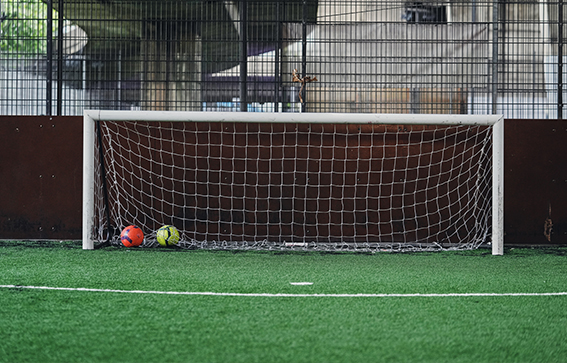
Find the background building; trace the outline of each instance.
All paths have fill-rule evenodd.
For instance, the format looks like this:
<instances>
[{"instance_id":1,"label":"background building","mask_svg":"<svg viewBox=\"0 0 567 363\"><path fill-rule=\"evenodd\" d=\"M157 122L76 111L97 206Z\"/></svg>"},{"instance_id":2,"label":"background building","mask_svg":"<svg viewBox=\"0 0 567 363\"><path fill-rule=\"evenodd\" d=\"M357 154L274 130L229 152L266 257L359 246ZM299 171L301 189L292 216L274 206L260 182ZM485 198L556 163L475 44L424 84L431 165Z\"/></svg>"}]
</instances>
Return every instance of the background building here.
<instances>
[{"instance_id":1,"label":"background building","mask_svg":"<svg viewBox=\"0 0 567 363\"><path fill-rule=\"evenodd\" d=\"M28 114L80 115L84 109L202 110L297 111L301 109L316 112L474 113L499 113L516 118L555 118L563 116L563 52L563 5L557 2L465 1L290 1L104 1L37 1L35 15L19 1L3 1L2 43L0 85L0 113L5 115ZM291 80L294 68L300 76L317 77L317 82L304 86ZM25 34L20 30L26 25L45 30ZM302 104L297 93L305 91ZM23 47L32 42L36 47Z\"/></svg>"}]
</instances>

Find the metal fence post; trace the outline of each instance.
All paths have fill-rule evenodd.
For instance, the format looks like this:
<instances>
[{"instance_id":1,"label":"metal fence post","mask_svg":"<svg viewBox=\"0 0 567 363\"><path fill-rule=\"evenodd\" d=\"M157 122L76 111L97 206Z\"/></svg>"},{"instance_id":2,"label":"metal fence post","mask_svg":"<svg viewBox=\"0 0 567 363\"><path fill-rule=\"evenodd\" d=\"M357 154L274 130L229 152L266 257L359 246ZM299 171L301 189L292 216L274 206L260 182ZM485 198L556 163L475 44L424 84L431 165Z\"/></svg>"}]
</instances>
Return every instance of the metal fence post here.
<instances>
[{"instance_id":1,"label":"metal fence post","mask_svg":"<svg viewBox=\"0 0 567 363\"><path fill-rule=\"evenodd\" d=\"M558 47L557 58L558 62L557 83L557 118L561 120L563 117L563 0L558 0Z\"/></svg>"},{"instance_id":2,"label":"metal fence post","mask_svg":"<svg viewBox=\"0 0 567 363\"><path fill-rule=\"evenodd\" d=\"M47 29L46 50L47 54L46 65L46 115L52 115L52 70L53 48L53 40L52 36L53 26L53 8L51 0L46 0L47 6Z\"/></svg>"},{"instance_id":3,"label":"metal fence post","mask_svg":"<svg viewBox=\"0 0 567 363\"><path fill-rule=\"evenodd\" d=\"M499 34L499 12L500 0L494 0L493 5L493 17L492 22L493 28L492 61L492 114L497 114L498 94L498 56L499 40L498 42Z\"/></svg>"},{"instance_id":4,"label":"metal fence post","mask_svg":"<svg viewBox=\"0 0 567 363\"><path fill-rule=\"evenodd\" d=\"M239 7L239 13L240 21L239 25L240 35L240 100L240 112L247 112L248 107L247 92L248 89L247 84L247 59L248 55L247 46L247 0L240 0Z\"/></svg>"},{"instance_id":5,"label":"metal fence post","mask_svg":"<svg viewBox=\"0 0 567 363\"><path fill-rule=\"evenodd\" d=\"M275 113L280 111L279 107L280 95L279 89L281 81L280 76L280 50L282 46L282 37L281 30L282 24L280 14L281 1L276 1L276 43L274 53L274 109Z\"/></svg>"},{"instance_id":6,"label":"metal fence post","mask_svg":"<svg viewBox=\"0 0 567 363\"><path fill-rule=\"evenodd\" d=\"M303 0L302 9L302 65L301 78L306 77L307 73L306 66L307 68L307 23L307 7L306 0ZM307 100L306 93L306 87L303 87L303 95L301 95L302 99L305 101L301 103L301 111L304 112L306 111L306 104Z\"/></svg>"},{"instance_id":7,"label":"metal fence post","mask_svg":"<svg viewBox=\"0 0 567 363\"><path fill-rule=\"evenodd\" d=\"M64 10L63 8L64 0L58 0L58 34L57 45L58 43L57 52L57 82L56 105L56 113L58 116L62 115L62 107L63 97L62 93L63 87L63 48L64 44L63 39L64 21L63 14Z\"/></svg>"}]
</instances>

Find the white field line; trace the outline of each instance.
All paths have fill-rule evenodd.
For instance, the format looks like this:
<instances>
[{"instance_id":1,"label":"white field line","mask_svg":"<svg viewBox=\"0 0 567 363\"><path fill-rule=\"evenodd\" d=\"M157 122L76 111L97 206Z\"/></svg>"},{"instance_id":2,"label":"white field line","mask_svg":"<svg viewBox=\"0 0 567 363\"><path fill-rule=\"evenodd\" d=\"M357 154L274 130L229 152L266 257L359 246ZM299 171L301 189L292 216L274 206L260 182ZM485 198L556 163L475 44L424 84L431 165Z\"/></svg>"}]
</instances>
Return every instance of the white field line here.
<instances>
[{"instance_id":1,"label":"white field line","mask_svg":"<svg viewBox=\"0 0 567 363\"><path fill-rule=\"evenodd\" d=\"M176 291L158 291L136 290L97 289L91 288L77 288L59 287L37 286L5 285L0 285L0 288L29 289L44 290L69 291L94 292L120 293L135 294L150 294L173 295L221 296L250 297L344 297L348 298L365 297L375 298L400 297L496 297L519 296L567 296L567 292L521 293L424 293L402 294L373 294L369 293L353 294L295 294L273 293L242 293L220 292L198 292Z\"/></svg>"}]
</instances>

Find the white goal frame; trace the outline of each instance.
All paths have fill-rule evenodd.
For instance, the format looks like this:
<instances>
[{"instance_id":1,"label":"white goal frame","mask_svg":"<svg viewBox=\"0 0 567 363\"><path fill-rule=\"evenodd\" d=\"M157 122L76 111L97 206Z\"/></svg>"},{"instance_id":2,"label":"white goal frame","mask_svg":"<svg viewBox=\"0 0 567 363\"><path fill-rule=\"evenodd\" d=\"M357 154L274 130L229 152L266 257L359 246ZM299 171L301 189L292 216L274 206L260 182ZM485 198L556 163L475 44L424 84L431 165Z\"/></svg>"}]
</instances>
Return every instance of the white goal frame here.
<instances>
[{"instance_id":1,"label":"white goal frame","mask_svg":"<svg viewBox=\"0 0 567 363\"><path fill-rule=\"evenodd\" d=\"M480 125L493 127L492 139L492 239L491 243L493 255L503 255L504 223L504 124L503 115L461 115L417 114L380 114L358 113L255 113L231 112L140 111L86 110L84 114L83 127L83 200L82 223L82 242L83 249L88 250L94 249L94 241L92 233L95 220L95 178L95 168L96 130L95 125L97 121L148 121L157 122L161 121L178 122L228 122L287 123L372 124L395 125L441 125L445 126L458 125Z\"/></svg>"}]
</instances>

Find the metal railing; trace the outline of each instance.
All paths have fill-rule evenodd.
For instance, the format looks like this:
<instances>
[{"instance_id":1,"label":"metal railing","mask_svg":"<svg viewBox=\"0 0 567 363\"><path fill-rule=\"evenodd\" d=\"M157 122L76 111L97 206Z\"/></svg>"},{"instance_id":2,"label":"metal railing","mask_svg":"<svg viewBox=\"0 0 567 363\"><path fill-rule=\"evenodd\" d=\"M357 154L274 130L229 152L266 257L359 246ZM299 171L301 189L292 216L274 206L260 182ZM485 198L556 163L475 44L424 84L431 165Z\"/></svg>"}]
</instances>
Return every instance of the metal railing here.
<instances>
[{"instance_id":1,"label":"metal railing","mask_svg":"<svg viewBox=\"0 0 567 363\"><path fill-rule=\"evenodd\" d=\"M347 1L341 0L251 1L184 1L180 0L108 1L77 0L27 1L3 0L0 48L0 115L79 115L86 109L132 110L324 112L502 114L508 118L564 118L564 109L563 1L464 0L450 1Z\"/></svg>"}]
</instances>

